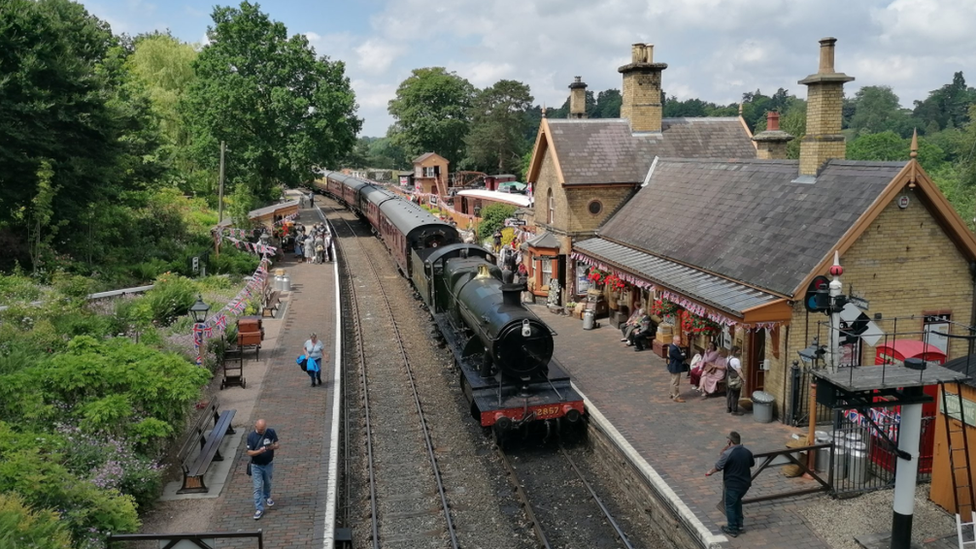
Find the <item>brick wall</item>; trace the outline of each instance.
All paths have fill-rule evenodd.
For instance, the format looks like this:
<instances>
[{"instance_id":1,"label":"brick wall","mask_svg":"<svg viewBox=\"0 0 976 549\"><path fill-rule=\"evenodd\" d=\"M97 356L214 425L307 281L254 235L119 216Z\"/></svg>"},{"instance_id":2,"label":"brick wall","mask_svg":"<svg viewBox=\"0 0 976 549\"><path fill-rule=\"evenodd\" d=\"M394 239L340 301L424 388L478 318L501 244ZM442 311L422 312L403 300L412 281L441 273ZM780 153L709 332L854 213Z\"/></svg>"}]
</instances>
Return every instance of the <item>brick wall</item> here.
<instances>
[{"instance_id":1,"label":"brick wall","mask_svg":"<svg viewBox=\"0 0 976 549\"><path fill-rule=\"evenodd\" d=\"M569 209L566 195L559 180L559 175L548 147L543 154L543 158L537 181L535 183L533 188L535 215L536 224L548 224L548 193L551 189L555 202L555 215L552 225L565 231L568 224L569 217L568 213Z\"/></svg>"},{"instance_id":2,"label":"brick wall","mask_svg":"<svg viewBox=\"0 0 976 549\"><path fill-rule=\"evenodd\" d=\"M617 207L631 194L633 187L628 185L616 187L573 187L565 188L568 210L567 224L560 227L569 232L577 232L592 231L598 228ZM599 213L593 215L589 210L590 204L597 200L601 204Z\"/></svg>"},{"instance_id":3,"label":"brick wall","mask_svg":"<svg viewBox=\"0 0 976 549\"><path fill-rule=\"evenodd\" d=\"M806 136L803 137L800 154L800 175L815 175L820 166L829 158L845 158L846 147L842 133L843 83L808 84L808 98Z\"/></svg>"},{"instance_id":4,"label":"brick wall","mask_svg":"<svg viewBox=\"0 0 976 549\"><path fill-rule=\"evenodd\" d=\"M900 209L895 201L888 205L866 231L840 259L845 272L842 278L845 294L853 286L855 292L870 303L869 317L878 311L887 319L916 315L916 320L898 320L898 332L921 332L923 325L921 312L951 311L953 321L968 325L972 324L973 283L966 260L918 198L910 194L911 201L907 209ZM802 302L796 302L788 339L782 337L780 359L772 360L772 367L766 376L766 390L776 395L778 411L783 414L789 389L787 385L790 365L798 357L797 351L808 346L817 332L817 322L828 319L824 314L811 313L809 319L809 334L807 334L807 313ZM948 352L949 359L965 355L967 343L963 340L951 339ZM877 349L864 345L861 357L862 364L873 364ZM893 332L892 321L883 321L878 324L884 331ZM902 338L921 340L920 334L905 334ZM773 358L767 350L767 358Z\"/></svg>"},{"instance_id":5,"label":"brick wall","mask_svg":"<svg viewBox=\"0 0 976 549\"><path fill-rule=\"evenodd\" d=\"M663 112L663 106L661 102L661 70L655 70L646 72L632 71L623 74L621 117L630 120L633 132L660 132L661 128Z\"/></svg>"}]
</instances>

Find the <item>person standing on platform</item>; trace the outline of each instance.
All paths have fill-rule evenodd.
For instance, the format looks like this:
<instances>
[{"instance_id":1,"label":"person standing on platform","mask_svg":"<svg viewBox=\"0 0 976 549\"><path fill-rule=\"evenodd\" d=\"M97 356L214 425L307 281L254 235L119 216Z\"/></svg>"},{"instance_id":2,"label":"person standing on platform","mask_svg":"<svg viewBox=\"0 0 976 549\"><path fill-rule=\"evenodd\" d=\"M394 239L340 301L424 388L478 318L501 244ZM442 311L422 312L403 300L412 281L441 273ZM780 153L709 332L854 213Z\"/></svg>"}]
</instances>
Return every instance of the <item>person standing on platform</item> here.
<instances>
[{"instance_id":1,"label":"person standing on platform","mask_svg":"<svg viewBox=\"0 0 976 549\"><path fill-rule=\"evenodd\" d=\"M251 457L250 468L252 479L254 503L256 511L253 516L254 521L259 519L264 515L265 506L272 507L276 504L271 497L274 451L279 448L279 441L278 437L273 429L268 428L264 419L257 419L254 429L247 437L247 455Z\"/></svg>"},{"instance_id":2,"label":"person standing on platform","mask_svg":"<svg viewBox=\"0 0 976 549\"><path fill-rule=\"evenodd\" d=\"M305 263L313 263L315 255L314 242L313 236L309 233L305 238L303 245L303 249L305 253Z\"/></svg>"},{"instance_id":3,"label":"person standing on platform","mask_svg":"<svg viewBox=\"0 0 976 549\"><path fill-rule=\"evenodd\" d=\"M681 340L680 335L675 335L673 338L668 350L668 363L667 368L671 378L670 387L670 396L673 401L681 403L686 401L680 397L680 390L679 390L681 375L683 371L683 362L686 356L680 346Z\"/></svg>"},{"instance_id":4,"label":"person standing on platform","mask_svg":"<svg viewBox=\"0 0 976 549\"><path fill-rule=\"evenodd\" d=\"M493 250L496 254L500 252L502 245L502 234L500 230L496 229L496 230L493 234Z\"/></svg>"},{"instance_id":5,"label":"person standing on platform","mask_svg":"<svg viewBox=\"0 0 976 549\"><path fill-rule=\"evenodd\" d=\"M705 474L706 478L719 471L723 471L724 497L725 509L728 525L720 527L722 531L733 538L743 533L743 524L742 499L752 485L751 468L755 466L755 461L752 452L742 445L740 434L732 430L727 437L727 443L714 467Z\"/></svg>"},{"instance_id":6,"label":"person standing on platform","mask_svg":"<svg viewBox=\"0 0 976 549\"><path fill-rule=\"evenodd\" d=\"M727 412L736 415L743 415L738 409L738 402L743 382L740 357L741 349L738 345L731 348L731 355L728 361L726 384L727 408Z\"/></svg>"},{"instance_id":7,"label":"person standing on platform","mask_svg":"<svg viewBox=\"0 0 976 549\"><path fill-rule=\"evenodd\" d=\"M313 332L303 346L303 354L308 358L307 368L307 372L311 379L311 386L322 385L321 374L322 363L325 357L322 342L317 338L317 334Z\"/></svg>"}]
</instances>

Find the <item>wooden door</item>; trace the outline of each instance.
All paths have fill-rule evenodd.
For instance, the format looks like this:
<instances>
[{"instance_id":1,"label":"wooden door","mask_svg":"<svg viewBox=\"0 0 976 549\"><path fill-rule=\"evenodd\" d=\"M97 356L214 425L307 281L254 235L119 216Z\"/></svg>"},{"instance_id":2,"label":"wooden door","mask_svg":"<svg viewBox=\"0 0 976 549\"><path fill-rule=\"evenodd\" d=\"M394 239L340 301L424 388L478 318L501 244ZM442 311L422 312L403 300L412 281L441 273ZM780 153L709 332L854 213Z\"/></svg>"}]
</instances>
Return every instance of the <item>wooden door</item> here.
<instances>
[{"instance_id":1,"label":"wooden door","mask_svg":"<svg viewBox=\"0 0 976 549\"><path fill-rule=\"evenodd\" d=\"M754 391L763 390L764 386L764 378L765 372L762 368L762 363L765 358L766 336L766 329L757 329L749 332L750 344L750 350L748 358L745 394L749 395Z\"/></svg>"}]
</instances>

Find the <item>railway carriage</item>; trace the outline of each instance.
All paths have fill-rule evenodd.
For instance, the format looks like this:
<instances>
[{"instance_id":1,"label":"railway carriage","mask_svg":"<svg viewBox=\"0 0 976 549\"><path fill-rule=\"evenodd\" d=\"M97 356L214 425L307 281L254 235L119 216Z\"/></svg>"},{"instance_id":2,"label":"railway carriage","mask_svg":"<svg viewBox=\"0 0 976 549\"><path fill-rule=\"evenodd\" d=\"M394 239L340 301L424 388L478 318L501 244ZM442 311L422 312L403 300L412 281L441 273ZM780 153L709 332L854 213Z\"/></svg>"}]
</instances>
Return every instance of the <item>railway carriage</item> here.
<instances>
[{"instance_id":1,"label":"railway carriage","mask_svg":"<svg viewBox=\"0 0 976 549\"><path fill-rule=\"evenodd\" d=\"M379 235L389 250L402 274L411 279L411 266L410 261L411 251L439 247L461 241L456 228L441 221L425 210L410 202L398 199L386 201L379 205L380 215L378 230Z\"/></svg>"},{"instance_id":2,"label":"railway carriage","mask_svg":"<svg viewBox=\"0 0 976 549\"><path fill-rule=\"evenodd\" d=\"M400 200L397 195L383 188L374 186L365 186L360 189L359 198L359 209L364 215L370 225L375 228L379 225L380 215L380 206L387 201L392 200Z\"/></svg>"}]
</instances>

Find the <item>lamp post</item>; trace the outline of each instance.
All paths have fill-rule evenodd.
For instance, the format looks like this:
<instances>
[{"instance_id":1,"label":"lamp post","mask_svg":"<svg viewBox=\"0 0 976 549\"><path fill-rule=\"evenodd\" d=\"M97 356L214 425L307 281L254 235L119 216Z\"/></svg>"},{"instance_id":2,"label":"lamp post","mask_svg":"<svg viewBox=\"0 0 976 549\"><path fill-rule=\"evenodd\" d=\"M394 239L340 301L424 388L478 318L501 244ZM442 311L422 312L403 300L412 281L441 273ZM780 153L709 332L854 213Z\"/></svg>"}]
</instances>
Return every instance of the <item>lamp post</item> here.
<instances>
[{"instance_id":1,"label":"lamp post","mask_svg":"<svg viewBox=\"0 0 976 549\"><path fill-rule=\"evenodd\" d=\"M203 363L202 355L204 344L204 325L210 306L203 301L201 296L198 295L198 300L188 309L195 323L193 329L193 333L194 343L197 350L197 357L196 362L198 366Z\"/></svg>"}]
</instances>

